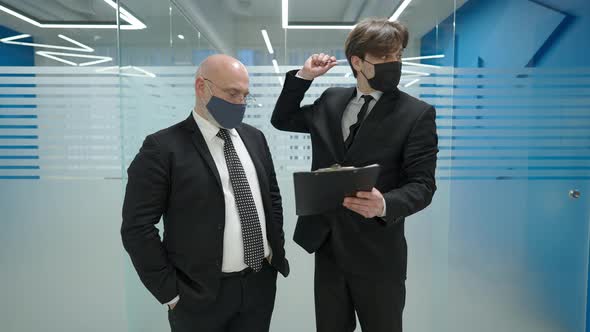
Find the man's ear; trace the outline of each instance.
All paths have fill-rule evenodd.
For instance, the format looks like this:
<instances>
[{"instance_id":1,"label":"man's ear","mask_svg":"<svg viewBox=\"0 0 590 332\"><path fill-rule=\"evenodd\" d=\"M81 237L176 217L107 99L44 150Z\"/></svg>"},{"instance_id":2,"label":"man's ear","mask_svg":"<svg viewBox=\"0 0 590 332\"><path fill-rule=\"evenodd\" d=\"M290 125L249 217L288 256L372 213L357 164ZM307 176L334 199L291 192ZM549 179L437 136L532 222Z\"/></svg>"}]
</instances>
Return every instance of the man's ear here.
<instances>
[{"instance_id":1,"label":"man's ear","mask_svg":"<svg viewBox=\"0 0 590 332\"><path fill-rule=\"evenodd\" d=\"M195 78L195 94L198 96L203 96L205 93L205 88L206 90L205 84L205 80L201 77L199 76Z\"/></svg>"},{"instance_id":2,"label":"man's ear","mask_svg":"<svg viewBox=\"0 0 590 332\"><path fill-rule=\"evenodd\" d=\"M358 72L360 72L362 67L361 62L362 64L362 60L360 57L356 56L352 56L351 59L351 63L354 69Z\"/></svg>"}]
</instances>

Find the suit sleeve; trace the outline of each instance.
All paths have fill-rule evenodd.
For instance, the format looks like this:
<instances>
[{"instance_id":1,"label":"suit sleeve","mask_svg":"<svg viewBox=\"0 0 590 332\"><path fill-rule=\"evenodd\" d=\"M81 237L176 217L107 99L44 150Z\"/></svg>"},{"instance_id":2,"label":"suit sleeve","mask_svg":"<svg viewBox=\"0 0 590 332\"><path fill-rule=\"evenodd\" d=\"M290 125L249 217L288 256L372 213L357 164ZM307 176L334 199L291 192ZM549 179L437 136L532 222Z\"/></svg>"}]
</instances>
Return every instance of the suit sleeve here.
<instances>
[{"instance_id":1,"label":"suit sleeve","mask_svg":"<svg viewBox=\"0 0 590 332\"><path fill-rule=\"evenodd\" d=\"M383 194L386 202L386 214L382 219L388 224L392 224L425 208L431 203L436 188L435 179L435 171L437 159L438 147L438 140L435 121L436 113L434 107L430 106L421 115L417 120L408 138L404 148L402 168L401 170L405 180L401 187Z\"/></svg>"},{"instance_id":2,"label":"suit sleeve","mask_svg":"<svg viewBox=\"0 0 590 332\"><path fill-rule=\"evenodd\" d=\"M283 228L283 215L282 200L274 166L271 153L267 143L266 139L262 133L262 137L264 142L264 147L269 163L269 178L270 192L272 208L272 219L280 233L280 238L279 247L284 251L285 240ZM285 276L290 272L286 271Z\"/></svg>"},{"instance_id":3,"label":"suit sleeve","mask_svg":"<svg viewBox=\"0 0 590 332\"><path fill-rule=\"evenodd\" d=\"M310 133L308 123L313 115L314 110L322 100L323 95L319 98L311 105L300 106L306 92L313 81L296 77L296 70L287 73L283 88L275 106L271 119L271 123L277 130L305 133Z\"/></svg>"},{"instance_id":4,"label":"suit sleeve","mask_svg":"<svg viewBox=\"0 0 590 332\"><path fill-rule=\"evenodd\" d=\"M141 280L148 290L163 304L172 300L177 294L175 269L170 263L167 257L167 253L161 241L156 225L165 211L168 197L170 178L167 159L165 155L161 150L156 139L149 135L145 140L139 152L132 162L128 170L128 181L123 205L121 234L124 247L129 254L132 262Z\"/></svg>"}]
</instances>

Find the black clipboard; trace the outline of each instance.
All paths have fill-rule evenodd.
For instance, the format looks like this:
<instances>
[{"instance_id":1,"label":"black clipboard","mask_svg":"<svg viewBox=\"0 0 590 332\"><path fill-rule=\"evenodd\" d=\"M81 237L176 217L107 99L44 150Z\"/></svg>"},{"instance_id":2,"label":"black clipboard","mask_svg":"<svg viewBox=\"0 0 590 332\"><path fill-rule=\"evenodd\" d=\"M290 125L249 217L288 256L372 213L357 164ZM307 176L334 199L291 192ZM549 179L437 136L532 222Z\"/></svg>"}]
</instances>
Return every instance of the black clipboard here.
<instances>
[{"instance_id":1,"label":"black clipboard","mask_svg":"<svg viewBox=\"0 0 590 332\"><path fill-rule=\"evenodd\" d=\"M363 167L342 167L338 165L310 172L296 172L293 174L294 182L296 210L296 214L300 216L319 214L341 207L345 197L350 196L354 196L359 191L371 191L375 185L380 171L380 167L377 163Z\"/></svg>"}]
</instances>

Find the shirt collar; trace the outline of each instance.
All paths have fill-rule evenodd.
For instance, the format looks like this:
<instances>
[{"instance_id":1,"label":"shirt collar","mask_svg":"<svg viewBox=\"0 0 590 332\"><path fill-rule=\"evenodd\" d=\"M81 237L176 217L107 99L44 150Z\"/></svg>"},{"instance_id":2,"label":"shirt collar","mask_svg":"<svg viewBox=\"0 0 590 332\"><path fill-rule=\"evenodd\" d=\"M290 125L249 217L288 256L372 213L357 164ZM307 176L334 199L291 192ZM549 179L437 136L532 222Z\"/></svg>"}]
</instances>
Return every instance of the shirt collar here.
<instances>
[{"instance_id":1,"label":"shirt collar","mask_svg":"<svg viewBox=\"0 0 590 332\"><path fill-rule=\"evenodd\" d=\"M363 94L359 89L357 85L356 90L356 94L354 98L353 99L354 102L359 103L362 98L362 96L366 94ZM381 97L384 94L382 93L384 92L376 90L369 94L374 98L375 101L378 101Z\"/></svg>"},{"instance_id":2,"label":"shirt collar","mask_svg":"<svg viewBox=\"0 0 590 332\"><path fill-rule=\"evenodd\" d=\"M220 127L203 117L194 110L192 112L195 121L198 127L206 141L210 141L216 137L220 129ZM238 134L235 128L227 131L235 138Z\"/></svg>"}]
</instances>

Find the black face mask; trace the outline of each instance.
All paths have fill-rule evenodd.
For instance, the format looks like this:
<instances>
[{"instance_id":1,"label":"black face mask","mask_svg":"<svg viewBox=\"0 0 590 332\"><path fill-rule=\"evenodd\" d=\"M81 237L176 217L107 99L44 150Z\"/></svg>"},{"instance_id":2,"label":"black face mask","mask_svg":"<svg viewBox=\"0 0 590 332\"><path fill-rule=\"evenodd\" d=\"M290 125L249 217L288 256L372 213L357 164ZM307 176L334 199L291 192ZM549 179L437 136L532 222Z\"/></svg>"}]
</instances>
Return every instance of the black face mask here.
<instances>
[{"instance_id":1,"label":"black face mask","mask_svg":"<svg viewBox=\"0 0 590 332\"><path fill-rule=\"evenodd\" d=\"M395 91L400 81L401 75L401 71L402 63L398 61L374 64L366 60L362 60L369 63L374 66L374 77L370 79L361 71L363 75L367 80L369 84L373 89L384 92L390 92Z\"/></svg>"}]
</instances>

